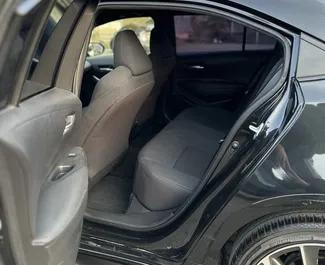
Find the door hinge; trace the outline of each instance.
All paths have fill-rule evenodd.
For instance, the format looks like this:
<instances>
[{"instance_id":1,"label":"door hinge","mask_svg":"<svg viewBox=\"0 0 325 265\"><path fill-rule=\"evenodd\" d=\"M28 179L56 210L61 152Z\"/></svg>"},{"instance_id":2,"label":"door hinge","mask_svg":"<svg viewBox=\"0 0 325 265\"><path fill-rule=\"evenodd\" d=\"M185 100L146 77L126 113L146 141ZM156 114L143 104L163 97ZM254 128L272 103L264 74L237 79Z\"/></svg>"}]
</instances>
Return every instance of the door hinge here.
<instances>
[{"instance_id":1,"label":"door hinge","mask_svg":"<svg viewBox=\"0 0 325 265\"><path fill-rule=\"evenodd\" d=\"M262 123L258 126L257 127L255 123L250 125L249 124L249 129L253 132L254 132L253 140L254 139L256 139L258 137L264 126L264 123Z\"/></svg>"}]
</instances>

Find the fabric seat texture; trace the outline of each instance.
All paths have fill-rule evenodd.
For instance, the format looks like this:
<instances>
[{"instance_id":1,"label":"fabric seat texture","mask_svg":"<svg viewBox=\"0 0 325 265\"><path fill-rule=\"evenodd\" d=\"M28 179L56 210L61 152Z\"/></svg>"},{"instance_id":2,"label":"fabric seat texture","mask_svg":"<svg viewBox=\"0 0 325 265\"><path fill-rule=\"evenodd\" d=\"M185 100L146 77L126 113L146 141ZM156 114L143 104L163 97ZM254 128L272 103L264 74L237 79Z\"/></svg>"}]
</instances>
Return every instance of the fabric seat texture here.
<instances>
[{"instance_id":1,"label":"fabric seat texture","mask_svg":"<svg viewBox=\"0 0 325 265\"><path fill-rule=\"evenodd\" d=\"M99 80L94 90L90 104L83 111L83 119L81 127L76 137L86 153L88 161L89 179L90 188L113 168L128 148L129 144L129 135L137 113L144 101L150 93L154 84L154 76L152 70L152 65L150 60L134 32L130 30L126 30L118 33L115 39L114 52L114 64L116 68Z\"/></svg>"},{"instance_id":2,"label":"fabric seat texture","mask_svg":"<svg viewBox=\"0 0 325 265\"><path fill-rule=\"evenodd\" d=\"M136 120L137 124L142 124L152 117L155 111L157 100L159 96L164 85L165 85L175 66L176 61L175 58L175 51L174 47L167 36L162 27L157 26L151 31L150 42L150 50L151 52L149 56L152 62L153 67L153 71L155 79L155 84L151 92L144 102L137 115Z\"/></svg>"},{"instance_id":3,"label":"fabric seat texture","mask_svg":"<svg viewBox=\"0 0 325 265\"><path fill-rule=\"evenodd\" d=\"M283 64L282 53L276 51L265 67L266 74L263 72L254 90L248 92L244 101L238 111L232 112L223 109L211 107L200 107L187 109L181 113L172 121L141 150L138 156L138 161L133 192L139 201L147 208L153 211L166 210L179 207L194 190L203 178L204 174L218 149L220 140L225 137L243 111L242 108L246 108L256 100L267 93L279 80L282 74Z\"/></svg>"}]
</instances>

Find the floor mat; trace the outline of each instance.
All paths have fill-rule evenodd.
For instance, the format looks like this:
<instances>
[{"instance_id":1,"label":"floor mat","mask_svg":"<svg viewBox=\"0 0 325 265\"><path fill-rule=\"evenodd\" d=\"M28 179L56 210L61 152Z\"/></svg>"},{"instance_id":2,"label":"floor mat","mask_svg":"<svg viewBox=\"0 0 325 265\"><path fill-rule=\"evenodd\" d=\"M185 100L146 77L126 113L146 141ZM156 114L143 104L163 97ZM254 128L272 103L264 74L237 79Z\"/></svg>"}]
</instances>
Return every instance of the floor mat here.
<instances>
[{"instance_id":1,"label":"floor mat","mask_svg":"<svg viewBox=\"0 0 325 265\"><path fill-rule=\"evenodd\" d=\"M124 213L127 209L129 202L129 197L131 193L132 189L132 183L133 185L132 179L128 178L124 178L118 177L111 175L107 175L89 191L88 200L88 208L109 212L114 213Z\"/></svg>"},{"instance_id":2,"label":"floor mat","mask_svg":"<svg viewBox=\"0 0 325 265\"><path fill-rule=\"evenodd\" d=\"M138 153L142 148L161 128L156 125L152 125L143 129L139 135L132 140L127 154L120 164L115 167L110 174L106 176L101 180L89 191L88 200L88 208L113 213L125 213L128 207L130 195L132 191L133 185L134 170L135 170Z\"/></svg>"}]
</instances>

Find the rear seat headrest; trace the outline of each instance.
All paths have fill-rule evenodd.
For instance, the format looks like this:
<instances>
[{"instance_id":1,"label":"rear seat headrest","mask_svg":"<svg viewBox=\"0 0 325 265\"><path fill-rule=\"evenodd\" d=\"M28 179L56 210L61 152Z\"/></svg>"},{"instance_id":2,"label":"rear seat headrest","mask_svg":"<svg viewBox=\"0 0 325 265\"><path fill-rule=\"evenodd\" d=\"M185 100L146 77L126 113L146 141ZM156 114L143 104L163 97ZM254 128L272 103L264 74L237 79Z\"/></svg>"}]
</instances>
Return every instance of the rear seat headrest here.
<instances>
[{"instance_id":1,"label":"rear seat headrest","mask_svg":"<svg viewBox=\"0 0 325 265\"><path fill-rule=\"evenodd\" d=\"M141 44L136 35L132 30L126 30L118 33L115 38L114 43L114 63L115 67L122 66L128 67L134 76L143 74L152 70L152 63Z\"/></svg>"}]
</instances>

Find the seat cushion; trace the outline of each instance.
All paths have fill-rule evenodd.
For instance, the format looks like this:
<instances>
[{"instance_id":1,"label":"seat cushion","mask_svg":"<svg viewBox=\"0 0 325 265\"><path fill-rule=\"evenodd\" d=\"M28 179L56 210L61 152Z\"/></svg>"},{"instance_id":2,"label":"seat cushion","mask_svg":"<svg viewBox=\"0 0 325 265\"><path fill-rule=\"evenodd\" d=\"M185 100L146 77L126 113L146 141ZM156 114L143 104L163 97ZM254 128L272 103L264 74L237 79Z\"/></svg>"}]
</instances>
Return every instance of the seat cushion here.
<instances>
[{"instance_id":1,"label":"seat cushion","mask_svg":"<svg viewBox=\"0 0 325 265\"><path fill-rule=\"evenodd\" d=\"M147 208L151 210L165 210L174 208L183 203L188 196L192 193L199 183L219 147L219 141L224 137L231 126L229 120L234 116L226 111L220 110L220 112L213 108L193 108L183 112L172 121L141 150L138 156L138 161L135 179L134 192L140 202ZM216 122L219 118L223 120L228 118L227 122L223 121L219 123L223 126L218 127Z\"/></svg>"}]
</instances>

